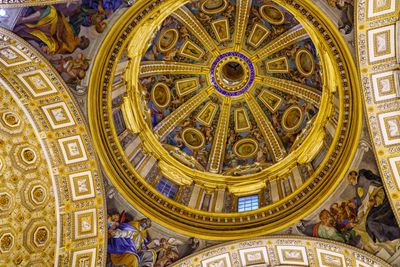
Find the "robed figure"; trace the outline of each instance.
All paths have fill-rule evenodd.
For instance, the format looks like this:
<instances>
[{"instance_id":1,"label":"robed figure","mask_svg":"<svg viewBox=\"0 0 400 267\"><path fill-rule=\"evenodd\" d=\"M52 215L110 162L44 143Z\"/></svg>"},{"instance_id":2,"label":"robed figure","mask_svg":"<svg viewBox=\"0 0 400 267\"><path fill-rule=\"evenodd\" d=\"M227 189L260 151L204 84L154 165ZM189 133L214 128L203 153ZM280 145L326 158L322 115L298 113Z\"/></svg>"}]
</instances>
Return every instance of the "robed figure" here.
<instances>
[{"instance_id":1,"label":"robed figure","mask_svg":"<svg viewBox=\"0 0 400 267\"><path fill-rule=\"evenodd\" d=\"M364 230L374 242L383 242L395 240L400 238L400 229L397 223L389 202L384 190L381 178L369 170L361 169L358 173L355 171L350 171L348 178L349 183L354 189L354 194L355 196L353 200L358 209L358 216L359 226L357 231L361 236Z\"/></svg>"},{"instance_id":2,"label":"robed figure","mask_svg":"<svg viewBox=\"0 0 400 267\"><path fill-rule=\"evenodd\" d=\"M156 252L151 249L147 249L147 245L149 242L147 235L147 230L151 225L151 221L146 218L136 221L132 221L128 223L122 223L117 226L115 230L110 231L110 236L108 240L108 251L112 264L117 265L124 265L128 267L153 267L156 259Z\"/></svg>"}]
</instances>

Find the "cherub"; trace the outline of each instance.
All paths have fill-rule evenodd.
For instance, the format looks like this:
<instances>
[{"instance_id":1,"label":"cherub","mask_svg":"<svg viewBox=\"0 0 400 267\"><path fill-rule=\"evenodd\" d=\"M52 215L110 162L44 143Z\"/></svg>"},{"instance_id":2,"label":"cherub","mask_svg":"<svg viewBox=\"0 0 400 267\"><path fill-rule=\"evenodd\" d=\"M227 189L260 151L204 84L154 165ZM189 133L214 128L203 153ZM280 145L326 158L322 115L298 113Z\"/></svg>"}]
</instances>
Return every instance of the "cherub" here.
<instances>
[{"instance_id":1,"label":"cherub","mask_svg":"<svg viewBox=\"0 0 400 267\"><path fill-rule=\"evenodd\" d=\"M265 151L264 144L260 144L260 147L257 153L256 157L256 161L259 162L265 162L267 159L265 155L264 154Z\"/></svg>"},{"instance_id":2,"label":"cherub","mask_svg":"<svg viewBox=\"0 0 400 267\"><path fill-rule=\"evenodd\" d=\"M153 78L151 77L147 78L140 79L140 81L143 86L147 88L149 84L151 84L153 82Z\"/></svg>"},{"instance_id":3,"label":"cherub","mask_svg":"<svg viewBox=\"0 0 400 267\"><path fill-rule=\"evenodd\" d=\"M204 23L205 22L211 23L212 19L211 17L201 12L199 12L199 20Z\"/></svg>"},{"instance_id":4,"label":"cherub","mask_svg":"<svg viewBox=\"0 0 400 267\"><path fill-rule=\"evenodd\" d=\"M274 113L273 115L272 113L272 123L275 128L279 128L278 113Z\"/></svg>"},{"instance_id":5,"label":"cherub","mask_svg":"<svg viewBox=\"0 0 400 267\"><path fill-rule=\"evenodd\" d=\"M166 83L168 85L172 84L173 83L173 79L168 77L164 75L160 76L160 81Z\"/></svg>"},{"instance_id":6,"label":"cherub","mask_svg":"<svg viewBox=\"0 0 400 267\"><path fill-rule=\"evenodd\" d=\"M172 60L176 55L178 51L178 49L173 49L169 50L163 53L164 55L164 59L167 60Z\"/></svg>"},{"instance_id":7,"label":"cherub","mask_svg":"<svg viewBox=\"0 0 400 267\"><path fill-rule=\"evenodd\" d=\"M154 61L158 59L157 58L159 54L158 50L156 45L155 45L145 54L144 58L150 61Z\"/></svg>"},{"instance_id":8,"label":"cherub","mask_svg":"<svg viewBox=\"0 0 400 267\"><path fill-rule=\"evenodd\" d=\"M228 6L224 13L226 17L230 18L234 15L232 14L235 9L234 5L228 5Z\"/></svg>"},{"instance_id":9,"label":"cherub","mask_svg":"<svg viewBox=\"0 0 400 267\"><path fill-rule=\"evenodd\" d=\"M171 105L175 108L179 107L182 103L183 101L181 98L173 96L173 100L171 101Z\"/></svg>"},{"instance_id":10,"label":"cherub","mask_svg":"<svg viewBox=\"0 0 400 267\"><path fill-rule=\"evenodd\" d=\"M84 56L83 53L78 53L74 59L72 56L63 57L61 55L59 59L51 60L56 69L60 74L66 81L68 83L76 83L84 78L89 67L89 58Z\"/></svg>"},{"instance_id":11,"label":"cherub","mask_svg":"<svg viewBox=\"0 0 400 267\"><path fill-rule=\"evenodd\" d=\"M179 259L179 252L177 246L178 245L183 244L174 238L169 238L168 240L165 238L161 238L159 242L160 242L158 253L157 260L155 264L155 267L161 267L168 266Z\"/></svg>"},{"instance_id":12,"label":"cherub","mask_svg":"<svg viewBox=\"0 0 400 267\"><path fill-rule=\"evenodd\" d=\"M236 137L234 130L231 130L229 136L228 140L227 144L228 142L228 147L232 145L233 145L234 141L235 143Z\"/></svg>"},{"instance_id":13,"label":"cherub","mask_svg":"<svg viewBox=\"0 0 400 267\"><path fill-rule=\"evenodd\" d=\"M183 140L180 135L181 134L177 134L174 136L174 140L175 142L177 147L182 147L183 145Z\"/></svg>"},{"instance_id":14,"label":"cherub","mask_svg":"<svg viewBox=\"0 0 400 267\"><path fill-rule=\"evenodd\" d=\"M187 28L183 27L182 26L179 30L181 38L186 39L190 37L189 30L188 32Z\"/></svg>"},{"instance_id":15,"label":"cherub","mask_svg":"<svg viewBox=\"0 0 400 267\"><path fill-rule=\"evenodd\" d=\"M182 124L182 128L185 128L191 126L193 123L194 122L190 119L185 120Z\"/></svg>"},{"instance_id":16,"label":"cherub","mask_svg":"<svg viewBox=\"0 0 400 267\"><path fill-rule=\"evenodd\" d=\"M190 0L190 2L191 6L195 9L199 9L200 7L200 1L198 0Z\"/></svg>"},{"instance_id":17,"label":"cherub","mask_svg":"<svg viewBox=\"0 0 400 267\"><path fill-rule=\"evenodd\" d=\"M211 141L213 137L212 133L213 131L213 127L205 127L205 136L207 141Z\"/></svg>"}]
</instances>

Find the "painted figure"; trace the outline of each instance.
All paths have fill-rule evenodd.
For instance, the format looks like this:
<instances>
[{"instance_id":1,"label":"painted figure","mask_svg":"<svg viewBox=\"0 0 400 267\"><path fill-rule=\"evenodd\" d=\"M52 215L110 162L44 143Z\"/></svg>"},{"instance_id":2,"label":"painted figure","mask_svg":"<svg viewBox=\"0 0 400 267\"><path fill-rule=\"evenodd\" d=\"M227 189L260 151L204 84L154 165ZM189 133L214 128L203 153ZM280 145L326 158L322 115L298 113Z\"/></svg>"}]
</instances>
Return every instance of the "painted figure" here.
<instances>
[{"instance_id":1,"label":"painted figure","mask_svg":"<svg viewBox=\"0 0 400 267\"><path fill-rule=\"evenodd\" d=\"M155 267L163 267L171 265L171 264L179 259L179 252L175 244L173 244L177 241L173 238L168 239L168 240L165 238L161 238L160 241L159 249L156 262Z\"/></svg>"},{"instance_id":2,"label":"painted figure","mask_svg":"<svg viewBox=\"0 0 400 267\"><path fill-rule=\"evenodd\" d=\"M147 217L138 221L131 221L128 223L121 223L113 230L109 231L110 238L108 240L108 251L112 264L117 265L124 265L128 267L153 267L156 259L156 253L153 249L148 249L147 246L150 243L147 236L147 231L151 226L151 222Z\"/></svg>"},{"instance_id":3,"label":"painted figure","mask_svg":"<svg viewBox=\"0 0 400 267\"><path fill-rule=\"evenodd\" d=\"M359 224L361 224L371 239L375 242L382 242L395 240L400 238L400 229L397 224L389 202L385 194L383 186L380 177L368 170L362 169L358 173L355 171L351 171L348 176L348 182L354 189L354 202L357 207Z\"/></svg>"},{"instance_id":4,"label":"painted figure","mask_svg":"<svg viewBox=\"0 0 400 267\"><path fill-rule=\"evenodd\" d=\"M77 48L84 49L88 47L90 42L86 36L76 36L72 27L65 16L53 6L47 6L43 7L35 7L30 15L20 18L19 23L13 31L25 39L36 42L44 53L49 55L70 53L74 52Z\"/></svg>"},{"instance_id":5,"label":"painted figure","mask_svg":"<svg viewBox=\"0 0 400 267\"><path fill-rule=\"evenodd\" d=\"M302 221L297 227L301 232L307 235L317 237L343 242L352 245L357 246L372 253L376 253L383 248L387 251L394 253L397 243L400 238L400 229L397 223L384 190L382 182L380 177L369 170L363 169L358 171L351 171L347 178L348 183L352 190L353 198L346 201L332 203L329 209L323 209L319 215L319 222L317 223Z\"/></svg>"},{"instance_id":6,"label":"painted figure","mask_svg":"<svg viewBox=\"0 0 400 267\"><path fill-rule=\"evenodd\" d=\"M340 18L339 24L338 26L340 31L344 34L348 34L353 30L354 18L354 1L352 0L327 0L329 5L338 9L342 11L342 14Z\"/></svg>"}]
</instances>

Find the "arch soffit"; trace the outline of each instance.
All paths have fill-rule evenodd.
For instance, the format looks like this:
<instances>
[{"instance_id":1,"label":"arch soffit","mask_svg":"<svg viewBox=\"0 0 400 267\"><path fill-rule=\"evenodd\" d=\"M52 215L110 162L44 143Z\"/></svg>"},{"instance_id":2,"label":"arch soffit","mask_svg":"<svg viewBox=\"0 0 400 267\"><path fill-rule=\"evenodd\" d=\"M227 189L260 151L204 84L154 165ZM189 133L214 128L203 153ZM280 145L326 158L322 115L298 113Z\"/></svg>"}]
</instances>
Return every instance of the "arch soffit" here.
<instances>
[{"instance_id":1,"label":"arch soffit","mask_svg":"<svg viewBox=\"0 0 400 267\"><path fill-rule=\"evenodd\" d=\"M76 266L83 261L89 264L88 266L102 266L105 262L105 194L98 164L96 160L88 129L76 104L70 95L66 85L47 60L37 51L21 38L5 29L0 29L0 81L2 86L1 90L7 90L24 111L41 142L41 148L46 157L53 183L53 188L56 200L57 236L57 246L55 250L55 265Z\"/></svg>"}]
</instances>

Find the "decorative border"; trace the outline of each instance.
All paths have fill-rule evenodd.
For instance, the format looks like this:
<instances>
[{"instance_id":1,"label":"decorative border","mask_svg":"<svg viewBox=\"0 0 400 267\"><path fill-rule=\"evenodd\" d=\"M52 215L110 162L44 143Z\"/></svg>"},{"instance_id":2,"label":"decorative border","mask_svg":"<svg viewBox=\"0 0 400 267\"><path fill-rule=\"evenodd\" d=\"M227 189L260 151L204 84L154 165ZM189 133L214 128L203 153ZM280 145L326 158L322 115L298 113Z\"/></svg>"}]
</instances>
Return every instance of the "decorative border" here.
<instances>
[{"instance_id":1,"label":"decorative border","mask_svg":"<svg viewBox=\"0 0 400 267\"><path fill-rule=\"evenodd\" d=\"M356 34L355 32L358 67L358 70L360 75L361 87L360 87L365 107L365 115L377 162L387 195L397 220L400 224L400 195L399 172L400 165L395 163L400 156L400 137L395 125L396 123L400 123L400 104L398 92L399 92L399 59L397 58L400 54L400 37L395 31L399 32L400 26L398 21L400 16L400 0L388 0L385 6L378 8L374 11L374 6L377 2L373 0L360 1L356 6ZM388 51L387 55L381 56L375 61L375 55L378 50L383 50ZM381 33L385 37L378 41L375 36ZM380 80L386 80L383 84Z\"/></svg>"},{"instance_id":2,"label":"decorative border","mask_svg":"<svg viewBox=\"0 0 400 267\"><path fill-rule=\"evenodd\" d=\"M324 255L330 256L328 260L340 259L342 263L341 267L361 266L370 267L376 266L387 267L391 265L376 256L355 247L341 243L325 239L316 238L301 236L272 236L268 237L258 238L230 242L204 249L187 257L182 259L171 265L171 267L211 267L210 263L218 263L223 260L226 265L215 265L218 266L233 266L237 267L256 266L331 266L321 264L325 258ZM246 256L250 253L252 253L253 262L248 262Z\"/></svg>"},{"instance_id":3,"label":"decorative border","mask_svg":"<svg viewBox=\"0 0 400 267\"><path fill-rule=\"evenodd\" d=\"M240 95L244 93L253 85L255 77L255 70L253 65L251 61L248 57L241 53L237 52L227 52L218 56L213 63L210 70L210 77L211 83L217 91L225 96L236 96ZM249 77L250 76L248 81L244 87L238 91L231 92L227 91L219 86L216 80L215 75L215 70L217 66L223 59L227 58L228 57L238 57L246 62L247 65L250 71Z\"/></svg>"}]
</instances>

